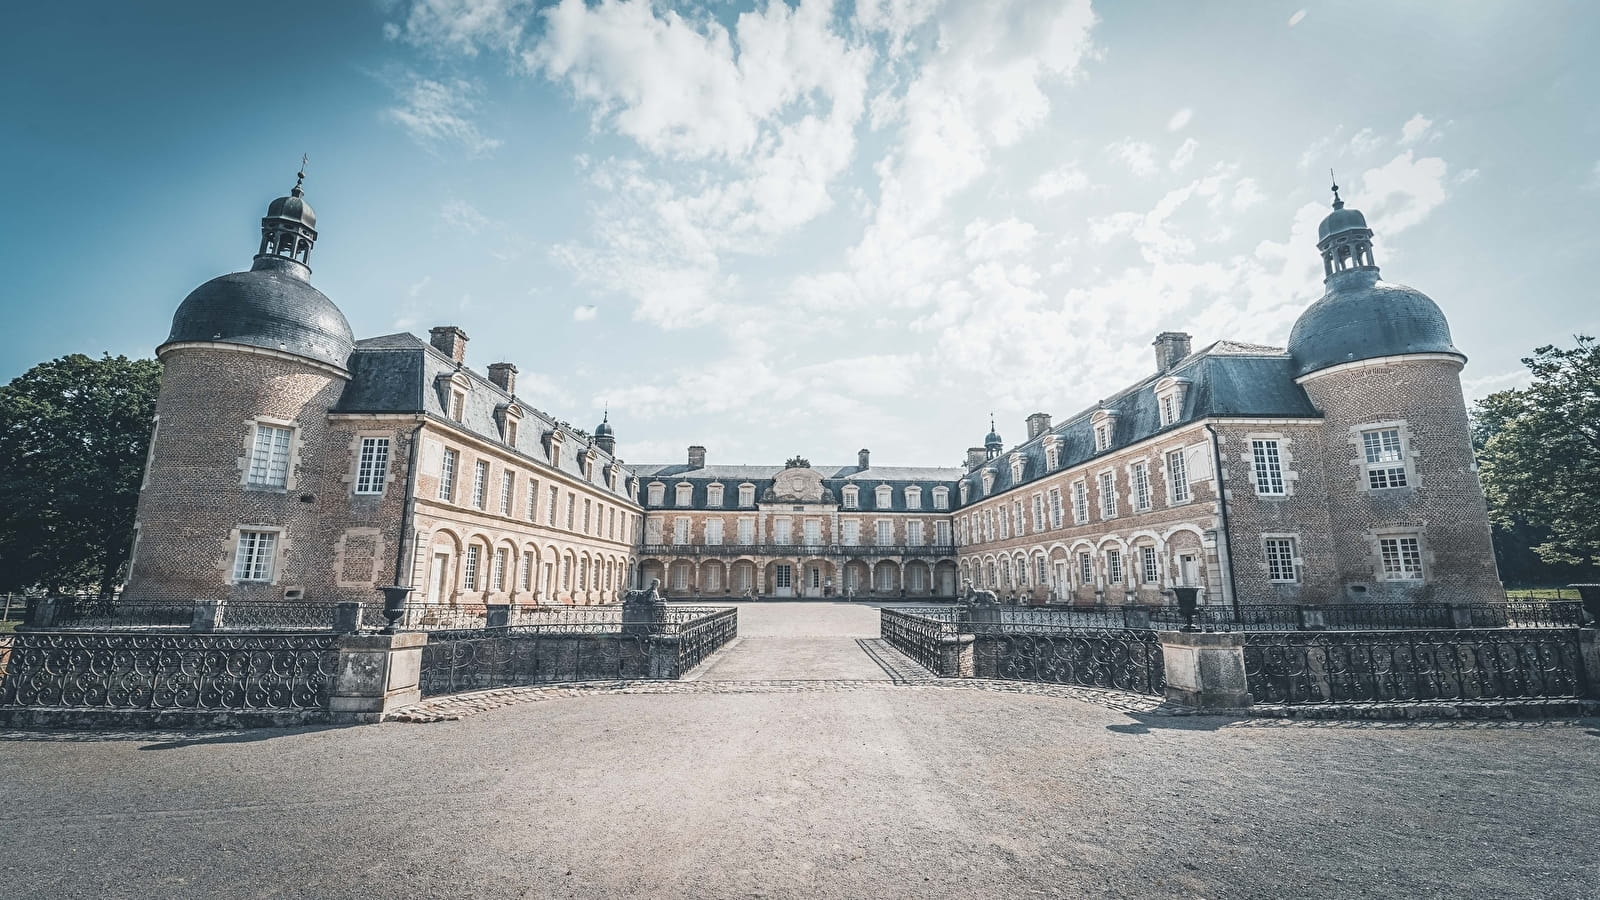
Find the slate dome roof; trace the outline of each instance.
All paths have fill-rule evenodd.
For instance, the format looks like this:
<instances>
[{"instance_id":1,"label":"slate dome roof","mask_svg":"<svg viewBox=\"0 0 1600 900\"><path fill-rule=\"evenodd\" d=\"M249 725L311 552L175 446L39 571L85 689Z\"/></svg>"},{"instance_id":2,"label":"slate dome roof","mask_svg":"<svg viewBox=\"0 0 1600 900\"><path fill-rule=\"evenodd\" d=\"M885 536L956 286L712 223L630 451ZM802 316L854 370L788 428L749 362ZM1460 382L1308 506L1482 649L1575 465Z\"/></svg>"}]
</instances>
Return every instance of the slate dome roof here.
<instances>
[{"instance_id":1,"label":"slate dome roof","mask_svg":"<svg viewBox=\"0 0 1600 900\"><path fill-rule=\"evenodd\" d=\"M1342 204L1320 222L1318 237L1320 241L1334 234L1353 229L1368 229L1368 225L1363 215L1359 210L1345 207Z\"/></svg>"},{"instance_id":2,"label":"slate dome roof","mask_svg":"<svg viewBox=\"0 0 1600 900\"><path fill-rule=\"evenodd\" d=\"M281 351L344 368L354 347L353 332L339 308L300 274L304 267L287 260L261 258L250 271L232 273L212 279L193 290L175 312L167 343L190 341L225 342Z\"/></svg>"},{"instance_id":3,"label":"slate dome roof","mask_svg":"<svg viewBox=\"0 0 1600 900\"><path fill-rule=\"evenodd\" d=\"M286 219L299 222L314 230L316 223L316 216L310 204L305 201L298 186L289 196L279 197L270 203L266 214L267 218Z\"/></svg>"},{"instance_id":4,"label":"slate dome roof","mask_svg":"<svg viewBox=\"0 0 1600 900\"><path fill-rule=\"evenodd\" d=\"M1296 377L1348 362L1413 353L1447 353L1466 358L1452 343L1448 322L1439 307L1423 293L1409 287L1379 280L1376 267L1363 267L1334 273L1328 280L1326 294L1303 313L1292 328L1287 348L1294 361Z\"/></svg>"}]
</instances>

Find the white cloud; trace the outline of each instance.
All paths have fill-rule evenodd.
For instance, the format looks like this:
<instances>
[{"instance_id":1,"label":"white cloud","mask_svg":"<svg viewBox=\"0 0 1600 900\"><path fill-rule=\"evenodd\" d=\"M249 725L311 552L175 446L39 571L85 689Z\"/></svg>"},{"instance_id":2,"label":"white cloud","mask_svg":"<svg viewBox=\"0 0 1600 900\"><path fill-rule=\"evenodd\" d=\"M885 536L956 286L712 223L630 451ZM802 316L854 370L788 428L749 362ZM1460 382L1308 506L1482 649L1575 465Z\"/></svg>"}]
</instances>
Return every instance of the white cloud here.
<instances>
[{"instance_id":1,"label":"white cloud","mask_svg":"<svg viewBox=\"0 0 1600 900\"><path fill-rule=\"evenodd\" d=\"M1307 16L1307 9L1300 9L1291 15L1287 23L1289 27L1297 26Z\"/></svg>"},{"instance_id":2,"label":"white cloud","mask_svg":"<svg viewBox=\"0 0 1600 900\"><path fill-rule=\"evenodd\" d=\"M1587 180L1583 187L1590 190L1600 190L1600 161L1597 161L1591 169Z\"/></svg>"},{"instance_id":3,"label":"white cloud","mask_svg":"<svg viewBox=\"0 0 1600 900\"><path fill-rule=\"evenodd\" d=\"M1183 108L1174 113L1167 123L1167 128L1169 132L1175 132L1180 130L1187 126L1191 120L1193 115L1193 110L1190 108Z\"/></svg>"},{"instance_id":4,"label":"white cloud","mask_svg":"<svg viewBox=\"0 0 1600 900\"><path fill-rule=\"evenodd\" d=\"M1174 154L1167 167L1174 172L1178 172L1187 166L1192 160L1198 145L1196 139L1188 138Z\"/></svg>"},{"instance_id":5,"label":"white cloud","mask_svg":"<svg viewBox=\"0 0 1600 900\"><path fill-rule=\"evenodd\" d=\"M1401 145L1409 145L1414 144L1423 139L1430 131L1433 121L1418 113L1409 119L1402 127L1402 133L1400 141Z\"/></svg>"},{"instance_id":6,"label":"white cloud","mask_svg":"<svg viewBox=\"0 0 1600 900\"><path fill-rule=\"evenodd\" d=\"M1070 192L1084 191L1091 186L1087 174L1082 171L1077 162L1073 161L1062 164L1040 176L1028 192L1030 197L1040 201L1050 200Z\"/></svg>"},{"instance_id":7,"label":"white cloud","mask_svg":"<svg viewBox=\"0 0 1600 900\"><path fill-rule=\"evenodd\" d=\"M438 153L446 147L458 147L470 156L484 156L501 146L501 140L484 136L471 118L478 109L476 97L480 91L473 83L463 80L445 82L413 76L397 91L400 104L384 110L384 117L402 126L417 144L432 153Z\"/></svg>"},{"instance_id":8,"label":"white cloud","mask_svg":"<svg viewBox=\"0 0 1600 900\"><path fill-rule=\"evenodd\" d=\"M523 34L523 24L532 8L532 0L416 0L410 7L403 24L385 23L384 35L391 40L402 39L413 45L440 52L449 51L472 56L478 54L480 44L496 49L511 50L517 46Z\"/></svg>"},{"instance_id":9,"label":"white cloud","mask_svg":"<svg viewBox=\"0 0 1600 900\"><path fill-rule=\"evenodd\" d=\"M592 321L596 318L598 311L598 306L591 304L587 305L580 305L573 308L572 313L572 317L575 321L582 322Z\"/></svg>"},{"instance_id":10,"label":"white cloud","mask_svg":"<svg viewBox=\"0 0 1600 900\"><path fill-rule=\"evenodd\" d=\"M1254 178L1242 178L1236 183L1230 203L1234 210L1241 211L1250 209L1266 199Z\"/></svg>"},{"instance_id":11,"label":"white cloud","mask_svg":"<svg viewBox=\"0 0 1600 900\"><path fill-rule=\"evenodd\" d=\"M1383 166L1367 170L1361 177L1360 205L1375 231L1385 237L1397 234L1419 223L1447 199L1446 181L1447 165L1438 157L1415 159L1413 151L1408 149L1395 157Z\"/></svg>"},{"instance_id":12,"label":"white cloud","mask_svg":"<svg viewBox=\"0 0 1600 900\"><path fill-rule=\"evenodd\" d=\"M1350 147L1356 154L1365 154L1375 151L1385 143L1385 139L1379 136L1370 128L1364 128L1352 137L1350 143Z\"/></svg>"},{"instance_id":13,"label":"white cloud","mask_svg":"<svg viewBox=\"0 0 1600 900\"><path fill-rule=\"evenodd\" d=\"M1109 155L1125 164L1134 175L1144 177L1155 175L1159 168L1154 161L1154 147L1149 143L1128 138L1107 145L1106 150Z\"/></svg>"},{"instance_id":14,"label":"white cloud","mask_svg":"<svg viewBox=\"0 0 1600 900\"><path fill-rule=\"evenodd\" d=\"M443 204L440 211L441 222L451 229L471 235L475 235L494 224L471 204L457 198L453 198Z\"/></svg>"}]
</instances>

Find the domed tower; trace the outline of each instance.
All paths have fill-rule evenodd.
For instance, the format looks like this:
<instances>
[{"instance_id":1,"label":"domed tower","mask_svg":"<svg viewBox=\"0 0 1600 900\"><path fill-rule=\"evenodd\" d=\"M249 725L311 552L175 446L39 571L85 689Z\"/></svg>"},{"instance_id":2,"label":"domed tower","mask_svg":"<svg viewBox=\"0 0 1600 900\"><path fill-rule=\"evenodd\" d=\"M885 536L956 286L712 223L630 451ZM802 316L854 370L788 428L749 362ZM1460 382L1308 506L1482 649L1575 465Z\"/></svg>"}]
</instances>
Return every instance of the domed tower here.
<instances>
[{"instance_id":1,"label":"domed tower","mask_svg":"<svg viewBox=\"0 0 1600 900\"><path fill-rule=\"evenodd\" d=\"M251 269L214 278L192 291L176 310L168 338L156 351L164 366L153 436L139 503L134 558L125 595L130 599L167 601L279 599L313 595L300 573L329 569L329 540L319 532L319 518L327 504L343 501L341 483L345 467L323 451L328 431L327 416L349 378L348 361L355 345L351 329L340 310L310 283L309 259L317 237L315 213L303 197L303 170L288 195L272 201L261 221L261 239Z\"/></svg>"},{"instance_id":2,"label":"domed tower","mask_svg":"<svg viewBox=\"0 0 1600 900\"><path fill-rule=\"evenodd\" d=\"M987 459L991 460L999 456L1004 450L1004 443L1001 437L997 432L995 425L993 414L991 414L991 429L985 438L984 447Z\"/></svg>"},{"instance_id":3,"label":"domed tower","mask_svg":"<svg viewBox=\"0 0 1600 900\"><path fill-rule=\"evenodd\" d=\"M596 428L594 432L595 445L609 455L615 456L615 437L613 427L609 425L609 415L608 410L603 413L603 420Z\"/></svg>"},{"instance_id":4,"label":"domed tower","mask_svg":"<svg viewBox=\"0 0 1600 900\"><path fill-rule=\"evenodd\" d=\"M1418 290L1381 280L1373 252L1373 233L1361 212L1345 207L1334 184L1333 210L1320 225L1318 246L1325 265L1325 294L1296 321L1287 344L1298 381L1324 416L1324 453L1340 595L1334 601L1492 602L1505 599L1494 560L1486 508L1471 444L1467 410L1458 374L1467 359L1453 344L1448 324L1438 305Z\"/></svg>"}]
</instances>

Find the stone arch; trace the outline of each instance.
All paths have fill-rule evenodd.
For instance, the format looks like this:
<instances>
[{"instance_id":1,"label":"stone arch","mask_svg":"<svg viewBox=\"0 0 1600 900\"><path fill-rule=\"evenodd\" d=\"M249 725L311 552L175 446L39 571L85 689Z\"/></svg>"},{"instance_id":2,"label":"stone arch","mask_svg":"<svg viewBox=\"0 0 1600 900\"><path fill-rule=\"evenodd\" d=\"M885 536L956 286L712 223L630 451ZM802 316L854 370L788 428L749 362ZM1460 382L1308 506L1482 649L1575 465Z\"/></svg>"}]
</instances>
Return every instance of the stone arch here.
<instances>
[{"instance_id":1,"label":"stone arch","mask_svg":"<svg viewBox=\"0 0 1600 900\"><path fill-rule=\"evenodd\" d=\"M720 559L709 559L700 563L697 581L700 594L723 594L728 592L729 588L726 565Z\"/></svg>"},{"instance_id":2,"label":"stone arch","mask_svg":"<svg viewBox=\"0 0 1600 900\"><path fill-rule=\"evenodd\" d=\"M902 577L899 565L891 560L880 560L872 567L872 593L878 596L901 593Z\"/></svg>"},{"instance_id":3,"label":"stone arch","mask_svg":"<svg viewBox=\"0 0 1600 900\"><path fill-rule=\"evenodd\" d=\"M731 592L741 596L752 595L760 591L760 573L755 560L748 556L736 558L729 566L729 587Z\"/></svg>"},{"instance_id":4,"label":"stone arch","mask_svg":"<svg viewBox=\"0 0 1600 900\"><path fill-rule=\"evenodd\" d=\"M959 578L961 574L954 559L944 559L939 561L934 565L933 574L933 585L932 592L935 596L946 597L956 596L960 589Z\"/></svg>"},{"instance_id":5,"label":"stone arch","mask_svg":"<svg viewBox=\"0 0 1600 900\"><path fill-rule=\"evenodd\" d=\"M488 589L494 594L494 602L501 603L508 602L509 598L517 592L520 555L515 541L510 535L499 539L491 548L488 571L491 579ZM495 562L501 552L504 552L503 567L500 589L496 591L492 582Z\"/></svg>"},{"instance_id":6,"label":"stone arch","mask_svg":"<svg viewBox=\"0 0 1600 900\"><path fill-rule=\"evenodd\" d=\"M926 597L934 594L934 581L932 575L932 569L926 561L920 560L910 560L902 567L902 577L904 585L904 593L908 596Z\"/></svg>"},{"instance_id":7,"label":"stone arch","mask_svg":"<svg viewBox=\"0 0 1600 900\"><path fill-rule=\"evenodd\" d=\"M696 585L693 561L682 557L678 557L671 560L666 569L668 577L664 584L664 591L671 596L686 596L694 590Z\"/></svg>"},{"instance_id":8,"label":"stone arch","mask_svg":"<svg viewBox=\"0 0 1600 900\"><path fill-rule=\"evenodd\" d=\"M849 559L845 562L842 575L841 590L848 596L862 596L870 590L871 569L866 560L858 557Z\"/></svg>"},{"instance_id":9,"label":"stone arch","mask_svg":"<svg viewBox=\"0 0 1600 900\"><path fill-rule=\"evenodd\" d=\"M838 593L839 583L837 568L833 561L819 556L813 556L802 560L800 567L800 592L802 596L813 597L833 596Z\"/></svg>"}]
</instances>

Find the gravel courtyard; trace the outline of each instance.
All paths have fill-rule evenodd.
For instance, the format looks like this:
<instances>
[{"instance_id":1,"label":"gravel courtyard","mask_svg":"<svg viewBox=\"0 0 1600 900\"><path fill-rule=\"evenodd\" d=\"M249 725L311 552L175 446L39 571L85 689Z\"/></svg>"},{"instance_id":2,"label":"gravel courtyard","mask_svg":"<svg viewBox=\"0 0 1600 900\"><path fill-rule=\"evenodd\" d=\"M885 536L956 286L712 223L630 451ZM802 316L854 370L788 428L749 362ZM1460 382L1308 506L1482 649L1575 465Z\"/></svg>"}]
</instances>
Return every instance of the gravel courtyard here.
<instances>
[{"instance_id":1,"label":"gravel courtyard","mask_svg":"<svg viewBox=\"0 0 1600 900\"><path fill-rule=\"evenodd\" d=\"M695 681L644 692L547 690L455 721L342 728L110 735L0 731L0 801L5 811L0 897L28 897L1253 897L1599 897L1600 721L1527 725L1305 724L1159 715L1108 708L1065 696L897 680L875 659L876 609L858 604L741 604L741 639L697 671Z\"/></svg>"}]
</instances>

